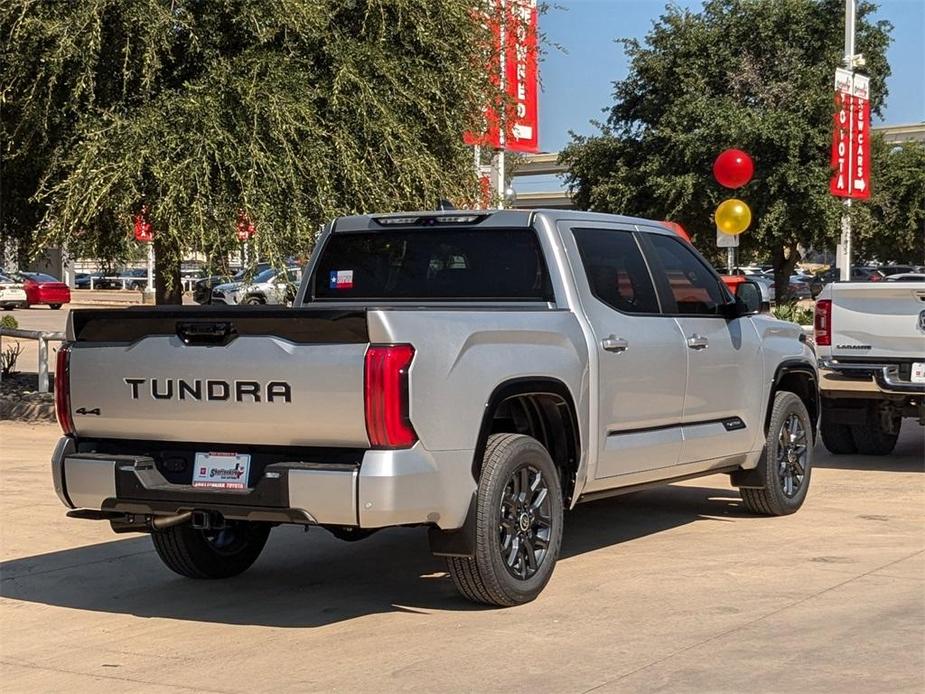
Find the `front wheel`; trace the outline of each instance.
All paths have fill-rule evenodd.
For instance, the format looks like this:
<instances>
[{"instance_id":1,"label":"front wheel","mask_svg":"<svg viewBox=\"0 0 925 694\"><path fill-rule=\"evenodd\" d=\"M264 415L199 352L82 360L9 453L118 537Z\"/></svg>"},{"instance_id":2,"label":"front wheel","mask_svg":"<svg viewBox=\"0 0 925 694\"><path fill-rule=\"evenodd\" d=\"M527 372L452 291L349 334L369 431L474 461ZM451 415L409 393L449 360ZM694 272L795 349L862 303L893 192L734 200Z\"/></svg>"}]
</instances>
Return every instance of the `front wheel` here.
<instances>
[{"instance_id":1,"label":"front wheel","mask_svg":"<svg viewBox=\"0 0 925 694\"><path fill-rule=\"evenodd\" d=\"M221 530L198 530L188 524L152 531L151 536L156 552L164 564L177 574L193 579L215 579L232 577L248 569L257 559L267 540L271 526L267 524L238 521L231 521Z\"/></svg>"},{"instance_id":2,"label":"front wheel","mask_svg":"<svg viewBox=\"0 0 925 694\"><path fill-rule=\"evenodd\" d=\"M49 304L50 309L53 310L59 310L62 306L62 304L58 303L51 303L53 304Z\"/></svg>"},{"instance_id":3,"label":"front wheel","mask_svg":"<svg viewBox=\"0 0 925 694\"><path fill-rule=\"evenodd\" d=\"M796 512L804 502L810 482L813 456L813 447L811 421L805 406L798 396L791 392L781 391L775 395L766 442L759 467L764 473L764 486L760 488L741 488L740 493L745 507L751 512L766 515L785 515Z\"/></svg>"},{"instance_id":4,"label":"front wheel","mask_svg":"<svg viewBox=\"0 0 925 694\"><path fill-rule=\"evenodd\" d=\"M266 300L263 297L254 295L255 296L250 296L245 299L243 303L247 305L262 305L266 304Z\"/></svg>"},{"instance_id":5,"label":"front wheel","mask_svg":"<svg viewBox=\"0 0 925 694\"><path fill-rule=\"evenodd\" d=\"M523 435L505 433L490 436L486 446L477 494L476 532L474 556L470 558L449 557L447 561L449 572L459 592L469 600L496 606L513 606L531 601L539 595L551 576L560 551L563 521L563 501L559 473L547 451L536 439Z\"/></svg>"}]
</instances>

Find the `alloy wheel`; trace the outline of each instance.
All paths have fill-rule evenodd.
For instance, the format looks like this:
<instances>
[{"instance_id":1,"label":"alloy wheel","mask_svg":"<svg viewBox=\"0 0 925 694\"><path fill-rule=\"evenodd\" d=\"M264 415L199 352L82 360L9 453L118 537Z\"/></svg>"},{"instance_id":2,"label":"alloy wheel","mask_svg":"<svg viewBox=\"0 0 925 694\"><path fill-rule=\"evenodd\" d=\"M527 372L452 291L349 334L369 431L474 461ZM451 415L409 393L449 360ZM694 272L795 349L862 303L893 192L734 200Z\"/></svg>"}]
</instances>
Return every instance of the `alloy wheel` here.
<instances>
[{"instance_id":1,"label":"alloy wheel","mask_svg":"<svg viewBox=\"0 0 925 694\"><path fill-rule=\"evenodd\" d=\"M778 473L782 491L787 498L793 498L800 490L805 480L808 455L808 448L807 431L800 417L792 412L785 420L781 427L778 437L777 455Z\"/></svg>"},{"instance_id":2,"label":"alloy wheel","mask_svg":"<svg viewBox=\"0 0 925 694\"><path fill-rule=\"evenodd\" d=\"M552 529L552 513L548 483L541 471L530 465L522 465L513 471L503 492L500 507L500 551L505 567L511 575L520 580L526 580L535 575L547 555Z\"/></svg>"}]
</instances>

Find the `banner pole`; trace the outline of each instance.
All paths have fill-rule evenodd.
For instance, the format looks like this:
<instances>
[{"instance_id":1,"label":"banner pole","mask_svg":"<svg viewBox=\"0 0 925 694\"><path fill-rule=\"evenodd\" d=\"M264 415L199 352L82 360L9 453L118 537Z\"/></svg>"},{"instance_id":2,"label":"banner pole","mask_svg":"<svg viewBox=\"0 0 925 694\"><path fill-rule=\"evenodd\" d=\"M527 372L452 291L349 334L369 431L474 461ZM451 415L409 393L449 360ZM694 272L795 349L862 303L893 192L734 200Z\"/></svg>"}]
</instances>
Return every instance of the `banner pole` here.
<instances>
[{"instance_id":1,"label":"banner pole","mask_svg":"<svg viewBox=\"0 0 925 694\"><path fill-rule=\"evenodd\" d=\"M853 85L854 81L855 41L855 0L845 0L845 33L844 60L845 66L851 73L851 103L854 103ZM851 203L851 197L844 199L844 208L841 222L843 255L840 275L841 281L850 281L851 277L852 257L852 234L850 213ZM854 122L853 110L849 108L850 118L849 128L853 128Z\"/></svg>"}]
</instances>

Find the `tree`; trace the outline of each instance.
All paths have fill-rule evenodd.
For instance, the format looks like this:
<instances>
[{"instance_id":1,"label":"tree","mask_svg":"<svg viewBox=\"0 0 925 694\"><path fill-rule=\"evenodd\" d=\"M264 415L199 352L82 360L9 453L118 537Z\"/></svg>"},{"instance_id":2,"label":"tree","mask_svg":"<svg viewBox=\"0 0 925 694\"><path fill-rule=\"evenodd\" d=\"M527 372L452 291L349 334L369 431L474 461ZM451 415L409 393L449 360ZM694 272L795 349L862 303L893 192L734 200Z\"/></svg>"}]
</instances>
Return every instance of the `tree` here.
<instances>
[{"instance_id":1,"label":"tree","mask_svg":"<svg viewBox=\"0 0 925 694\"><path fill-rule=\"evenodd\" d=\"M741 236L743 253L769 253L774 266L778 297L786 294L788 277L799 258L798 246L831 246L838 233L842 205L828 193L834 106L834 71L843 58L843 0L709 0L698 14L669 5L642 44L635 40L621 41L631 61L628 77L614 85L614 104L596 136L574 136L561 159L570 165L569 182L579 207L678 221L690 232L696 245L708 252L714 247L713 213L720 200L735 196L747 201L753 212L753 226ZM887 92L885 82L890 70L885 55L891 27L887 22L870 22L874 4L860 1L857 14L857 51L863 53L871 80L873 112L879 113ZM753 181L735 193L720 187L710 173L716 155L730 146L750 152L757 166Z\"/></svg>"},{"instance_id":2,"label":"tree","mask_svg":"<svg viewBox=\"0 0 925 694\"><path fill-rule=\"evenodd\" d=\"M872 143L872 191L869 203L857 206L853 231L854 255L859 258L875 258L882 261L920 264L925 263L925 146L922 142L888 143L876 136Z\"/></svg>"},{"instance_id":3,"label":"tree","mask_svg":"<svg viewBox=\"0 0 925 694\"><path fill-rule=\"evenodd\" d=\"M5 194L30 213L3 220L25 239L38 225L40 242L67 243L71 250L116 256L131 243L131 220L144 206L155 231L159 301L179 301L179 259L190 250L222 255L235 247L235 222L243 212L256 226L259 255L278 263L291 254L307 252L320 224L335 215L367 210L433 208L440 197L470 198L475 189L470 154L460 138L464 130L475 125L493 89L484 71L472 67L486 64L487 31L475 20L469 0L276 0L272 2L253 0L80 0L46 3L18 0L5 4L0 17L5 61L1 69L4 110L4 177L24 161L41 163Z\"/></svg>"}]
</instances>

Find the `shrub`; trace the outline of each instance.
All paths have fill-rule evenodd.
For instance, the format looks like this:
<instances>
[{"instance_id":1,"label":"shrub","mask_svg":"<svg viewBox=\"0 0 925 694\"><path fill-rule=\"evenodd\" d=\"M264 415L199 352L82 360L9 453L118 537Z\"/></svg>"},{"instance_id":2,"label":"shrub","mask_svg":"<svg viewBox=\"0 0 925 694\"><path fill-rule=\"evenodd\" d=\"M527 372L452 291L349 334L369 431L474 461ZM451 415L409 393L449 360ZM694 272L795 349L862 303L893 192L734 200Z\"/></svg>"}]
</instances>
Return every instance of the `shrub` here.
<instances>
[{"instance_id":1,"label":"shrub","mask_svg":"<svg viewBox=\"0 0 925 694\"><path fill-rule=\"evenodd\" d=\"M13 329L17 329L19 326L18 322L14 316L10 315L4 315L0 320L0 327L5 328Z\"/></svg>"},{"instance_id":2,"label":"shrub","mask_svg":"<svg viewBox=\"0 0 925 694\"><path fill-rule=\"evenodd\" d=\"M800 306L794 301L784 303L777 304L773 309L772 312L775 317L781 320L790 321L802 325L812 325L815 311L811 308L805 308Z\"/></svg>"}]
</instances>

